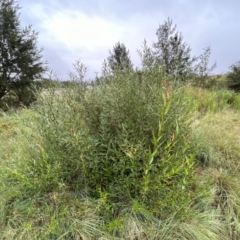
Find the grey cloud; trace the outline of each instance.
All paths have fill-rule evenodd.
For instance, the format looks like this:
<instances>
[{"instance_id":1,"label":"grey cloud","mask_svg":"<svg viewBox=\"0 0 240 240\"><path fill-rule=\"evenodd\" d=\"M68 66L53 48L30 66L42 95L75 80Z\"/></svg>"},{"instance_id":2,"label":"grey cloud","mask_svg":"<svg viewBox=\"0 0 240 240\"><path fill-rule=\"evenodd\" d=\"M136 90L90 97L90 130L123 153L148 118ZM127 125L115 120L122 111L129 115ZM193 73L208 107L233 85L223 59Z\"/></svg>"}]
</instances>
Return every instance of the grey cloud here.
<instances>
[{"instance_id":1,"label":"grey cloud","mask_svg":"<svg viewBox=\"0 0 240 240\"><path fill-rule=\"evenodd\" d=\"M203 48L210 46L212 48L211 63L217 62L217 68L215 71L221 73L227 71L229 66L240 59L238 48L240 35L240 16L239 12L240 6L240 1L230 0L204 0L200 1L178 0L161 1L157 0L124 0L120 1L116 0L105 0L99 1L95 0L81 1L56 1L38 0L34 1L24 0L18 0L21 7L21 20L23 25L32 24L34 30L39 31L39 47L44 47L44 57L49 63L50 67L54 69L61 78L66 78L68 71L72 69L73 62L77 59L81 59L83 63L89 67L88 76L93 77L96 72L101 72L102 61L108 56L108 50L112 48L115 43L113 42L111 46L96 48L92 51L83 46L76 49L70 49L59 41L54 43L45 39L47 32L43 29L41 20L38 16L38 12L34 13L29 11L31 4L40 4L43 8L45 14L51 16L54 12L66 9L70 11L78 9L89 16L101 16L110 21L120 22L118 24L126 24L126 29L131 26L135 26L131 35L131 29L120 39L115 40L123 42L130 51L131 57L136 66L139 64L139 58L136 49L140 48L145 37L150 45L157 40L155 33L159 25L165 21L168 17L172 18L179 31L183 33L184 41L189 44L194 55L198 55L203 52Z\"/></svg>"}]
</instances>

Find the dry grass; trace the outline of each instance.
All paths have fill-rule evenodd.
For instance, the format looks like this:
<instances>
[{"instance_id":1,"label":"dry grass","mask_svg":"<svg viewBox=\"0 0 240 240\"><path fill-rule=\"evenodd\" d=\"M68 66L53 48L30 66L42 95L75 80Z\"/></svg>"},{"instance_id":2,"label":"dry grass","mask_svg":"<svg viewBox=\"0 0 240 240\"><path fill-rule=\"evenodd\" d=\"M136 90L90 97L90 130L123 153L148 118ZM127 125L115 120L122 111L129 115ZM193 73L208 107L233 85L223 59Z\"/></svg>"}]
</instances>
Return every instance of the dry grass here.
<instances>
[{"instance_id":1,"label":"dry grass","mask_svg":"<svg viewBox=\"0 0 240 240\"><path fill-rule=\"evenodd\" d=\"M233 170L239 170L240 168L240 121L240 113L236 111L226 109L222 111L215 113L210 113L206 115L202 118L197 120L194 125L195 130L194 130L197 135L200 136L200 144L205 145L205 148L208 148L212 156L212 161L211 165L215 167L222 167L224 168L229 167Z\"/></svg>"}]
</instances>

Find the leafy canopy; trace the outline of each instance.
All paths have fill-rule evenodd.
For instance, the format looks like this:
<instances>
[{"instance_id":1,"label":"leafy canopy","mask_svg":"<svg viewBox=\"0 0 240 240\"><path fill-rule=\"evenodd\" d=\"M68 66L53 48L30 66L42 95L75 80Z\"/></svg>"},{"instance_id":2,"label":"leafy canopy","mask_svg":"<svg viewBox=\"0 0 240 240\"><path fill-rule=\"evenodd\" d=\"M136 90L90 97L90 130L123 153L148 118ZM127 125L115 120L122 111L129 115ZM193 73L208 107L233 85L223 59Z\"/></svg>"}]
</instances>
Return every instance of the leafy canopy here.
<instances>
[{"instance_id":1,"label":"leafy canopy","mask_svg":"<svg viewBox=\"0 0 240 240\"><path fill-rule=\"evenodd\" d=\"M28 105L32 97L26 98L30 93L34 79L40 78L42 73L46 70L45 64L41 60L41 55L42 49L38 50L37 47L37 33L31 29L31 25L21 29L20 24L18 10L21 8L16 4L14 0L1 0L0 3L0 101L5 96L9 94L13 94L17 96L18 101Z\"/></svg>"},{"instance_id":2,"label":"leafy canopy","mask_svg":"<svg viewBox=\"0 0 240 240\"><path fill-rule=\"evenodd\" d=\"M154 51L153 52L156 59L159 62L164 66L167 74L173 73L173 74L184 77L188 74L192 64L197 59L194 57L192 58L190 54L191 50L187 44L183 42L183 38L181 33L177 32L175 24L173 27L172 20L168 18L164 23L160 25L156 33L158 40L157 42L153 44Z\"/></svg>"},{"instance_id":3,"label":"leafy canopy","mask_svg":"<svg viewBox=\"0 0 240 240\"><path fill-rule=\"evenodd\" d=\"M227 78L229 82L230 85L235 86L240 85L240 61L236 62L236 63L231 65L230 67L230 71L227 76Z\"/></svg>"},{"instance_id":4,"label":"leafy canopy","mask_svg":"<svg viewBox=\"0 0 240 240\"><path fill-rule=\"evenodd\" d=\"M107 60L110 67L113 72L117 70L121 70L121 71L125 70L130 69L134 66L133 65L130 58L129 52L126 48L126 47L123 43L117 42L113 48L112 52L110 49L109 53L110 55Z\"/></svg>"}]
</instances>

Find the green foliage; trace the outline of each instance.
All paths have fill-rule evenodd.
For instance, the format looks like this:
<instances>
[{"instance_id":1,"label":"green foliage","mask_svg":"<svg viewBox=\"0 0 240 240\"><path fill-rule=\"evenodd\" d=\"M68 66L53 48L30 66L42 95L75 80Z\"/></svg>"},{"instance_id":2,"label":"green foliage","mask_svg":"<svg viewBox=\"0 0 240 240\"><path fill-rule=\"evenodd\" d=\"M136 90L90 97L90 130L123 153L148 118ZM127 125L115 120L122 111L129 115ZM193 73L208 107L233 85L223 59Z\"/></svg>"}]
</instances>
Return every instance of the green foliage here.
<instances>
[{"instance_id":1,"label":"green foliage","mask_svg":"<svg viewBox=\"0 0 240 240\"><path fill-rule=\"evenodd\" d=\"M213 91L185 86L176 79L166 78L161 68L146 61L144 71L130 71L126 72L116 71L114 75L108 75L107 79L89 88L83 81L84 66L79 62L76 66L77 74L71 74L75 80L66 84L51 80L44 91L38 94L36 105L31 109L25 109L14 115L2 114L0 121L1 142L0 147L0 238L5 239L152 239L190 239L207 240L238 239L240 235L239 230L240 214L239 191L239 143L238 135L233 133L239 131L239 116L228 113L225 120L220 114L224 110L233 108L236 113L239 96L235 93L225 90ZM195 118L194 110L201 110L206 107L209 115L215 113L210 120L205 122L205 118ZM200 120L199 126L208 129L207 133L200 131L198 125Z\"/></svg>"},{"instance_id":2,"label":"green foliage","mask_svg":"<svg viewBox=\"0 0 240 240\"><path fill-rule=\"evenodd\" d=\"M189 239L205 240L239 239L239 234L239 138L237 133L239 129L239 114L236 110L226 112L223 119L223 111L218 110L207 122L205 118L195 119L192 110L192 102L196 103L188 93L190 89L174 84L172 80L163 78L161 72L154 68L150 71L120 73L108 78L108 84L103 82L90 88L80 82L69 83L64 89L62 83L55 82L43 93L39 94L36 106L32 109L26 109L13 114L2 114L0 121L0 193L0 239L155 239ZM204 151L207 158L213 151L215 160L210 163L201 165L196 169L193 163L195 156ZM201 134L206 138L195 137L197 129L196 124L200 121L199 126L208 131ZM203 89L202 95L208 90Z\"/></svg>"},{"instance_id":3,"label":"green foliage","mask_svg":"<svg viewBox=\"0 0 240 240\"><path fill-rule=\"evenodd\" d=\"M192 57L191 54L191 48L187 44L183 42L183 38L182 34L177 31L177 26L175 25L173 26L172 20L168 18L164 23L159 25L156 33L158 40L157 42L153 44L153 49L147 46L145 40L143 47L143 52L139 53L143 61L143 67L145 68L146 62L152 66L156 64L160 65L161 68L164 68L167 75L171 75L179 80L184 81L189 80L192 84L203 87L206 87L206 81L208 76L213 70L216 66L216 63L209 68L209 60L211 52L211 48L209 47L205 48L203 53L201 55Z\"/></svg>"},{"instance_id":4,"label":"green foliage","mask_svg":"<svg viewBox=\"0 0 240 240\"><path fill-rule=\"evenodd\" d=\"M216 79L214 78L209 80L209 75L216 67L216 63L209 67L209 60L211 52L211 48L209 47L207 47L204 51L198 58L199 62L194 66L194 71L193 69L194 74L193 81L192 81L195 86L198 86L203 88L206 87L213 87L215 84L216 86Z\"/></svg>"},{"instance_id":5,"label":"green foliage","mask_svg":"<svg viewBox=\"0 0 240 240\"><path fill-rule=\"evenodd\" d=\"M133 67L129 54L129 52L126 48L126 47L123 43L117 42L113 48L112 52L110 49L109 53L110 55L107 60L107 61L112 71L113 72L115 72L117 70L121 70L121 71L125 70L130 69Z\"/></svg>"},{"instance_id":6,"label":"green foliage","mask_svg":"<svg viewBox=\"0 0 240 240\"><path fill-rule=\"evenodd\" d=\"M145 39L142 46L142 49L138 49L137 51L140 57L142 65L142 71L150 71L154 69L155 68L157 68L159 72L159 69L163 68L163 66L158 64L154 55L153 49L147 45L147 41Z\"/></svg>"},{"instance_id":7,"label":"green foliage","mask_svg":"<svg viewBox=\"0 0 240 240\"><path fill-rule=\"evenodd\" d=\"M186 77L190 75L192 63L196 61L196 58L192 58L190 54L191 50L189 46L185 43L183 43L183 38L181 34L176 31L176 25L172 26L172 20L168 18L164 23L160 25L156 33L158 40L157 42L153 44L154 50L154 54L158 62L165 67L166 74L172 74L179 77L181 76L182 80L186 80Z\"/></svg>"},{"instance_id":8,"label":"green foliage","mask_svg":"<svg viewBox=\"0 0 240 240\"><path fill-rule=\"evenodd\" d=\"M7 95L15 95L17 101L25 105L28 105L36 99L33 93L32 95L34 79L39 78L45 70L44 64L41 61L41 50L37 50L36 43L38 34L31 30L31 25L21 30L18 12L19 7L14 0L2 0L0 4L0 57L1 61L0 68L0 100Z\"/></svg>"},{"instance_id":9,"label":"green foliage","mask_svg":"<svg viewBox=\"0 0 240 240\"><path fill-rule=\"evenodd\" d=\"M189 132L189 124L190 115L189 102L185 97L184 88L174 84L168 85L159 72L143 72L141 82L139 82L139 75L133 71L129 73L121 72L110 78L108 83L103 83L88 90L85 86L80 84L78 88L63 89L60 93L50 91L48 95L39 98L37 109L39 116L40 129L43 135L42 153L38 162L27 165L34 170L29 171L33 176L27 176L38 180L37 186L42 186L42 191L51 191L59 189L59 185L72 189L82 189L94 197L99 197L99 191L107 192L110 206L112 204L111 211L116 212L118 207L115 203L121 202L123 198L128 202L134 199L149 206L151 212L158 215L163 215L177 210L181 201L181 207L187 207L191 199L194 167L193 161L194 157L194 151L191 147L191 140ZM30 181L33 189L34 181Z\"/></svg>"},{"instance_id":10,"label":"green foliage","mask_svg":"<svg viewBox=\"0 0 240 240\"><path fill-rule=\"evenodd\" d=\"M234 64L230 66L230 71L227 75L227 78L230 88L235 89L238 91L239 91L240 81L240 61L239 61Z\"/></svg>"},{"instance_id":11,"label":"green foliage","mask_svg":"<svg viewBox=\"0 0 240 240\"><path fill-rule=\"evenodd\" d=\"M193 99L195 103L196 110L200 113L204 115L208 112L210 112L214 113L219 112L225 109L229 109L238 110L240 109L240 98L239 94L229 90L223 89L217 89L209 91L210 90L194 87L188 89L187 93L189 97Z\"/></svg>"},{"instance_id":12,"label":"green foliage","mask_svg":"<svg viewBox=\"0 0 240 240\"><path fill-rule=\"evenodd\" d=\"M0 119L1 146L0 157L0 234L0 239L65 239L98 239L101 237L104 239L110 239L100 230L103 226L103 222L100 217L96 212L98 206L98 202L88 199L80 192L67 191L69 190L62 185L60 180L56 182L59 178L59 169L56 165L52 170L53 165L50 166L49 158L43 148L42 135L38 130L35 111L25 109L13 114L4 114ZM54 189L55 187L57 191L50 191Z\"/></svg>"},{"instance_id":13,"label":"green foliage","mask_svg":"<svg viewBox=\"0 0 240 240\"><path fill-rule=\"evenodd\" d=\"M194 151L191 147L191 142L189 121L191 112L190 103L185 96L184 88L176 84L169 84L163 79L161 71L143 72L140 80L139 74L133 71L129 72L117 72L114 76L110 77L108 83L104 82L88 90L85 84L80 82L78 86L60 89L57 85L51 88L44 94L39 95L36 111L39 113L36 119L37 125L41 134L41 138L38 150L38 157L33 160L29 159L22 163L19 171L10 173L15 183L20 181L22 186L29 194L57 191L63 189L82 190L94 197L99 197L99 191L107 192L111 211L116 212L118 207L116 203L121 202L124 197L128 203L134 199L146 205L153 214L164 216L179 209L179 205L183 208L187 208L191 199L194 167L193 161L194 157Z\"/></svg>"}]
</instances>

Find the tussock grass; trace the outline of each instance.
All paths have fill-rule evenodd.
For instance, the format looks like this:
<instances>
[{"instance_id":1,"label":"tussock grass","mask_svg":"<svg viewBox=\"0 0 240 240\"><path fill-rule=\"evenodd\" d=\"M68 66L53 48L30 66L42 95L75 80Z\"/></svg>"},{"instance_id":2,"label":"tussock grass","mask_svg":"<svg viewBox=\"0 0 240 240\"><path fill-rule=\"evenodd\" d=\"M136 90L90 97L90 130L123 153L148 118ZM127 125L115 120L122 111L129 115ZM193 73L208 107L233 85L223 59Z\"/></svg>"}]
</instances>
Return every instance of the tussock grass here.
<instances>
[{"instance_id":1,"label":"tussock grass","mask_svg":"<svg viewBox=\"0 0 240 240\"><path fill-rule=\"evenodd\" d=\"M240 222L239 214L240 208L240 195L239 174L234 173L231 171L225 169L209 168L203 170L199 178L200 184L204 185L209 194L199 206L198 204L198 208L207 213L211 212L215 212L215 216L219 221L221 228L225 230L226 239L239 239L240 235L240 230L239 226Z\"/></svg>"},{"instance_id":2,"label":"tussock grass","mask_svg":"<svg viewBox=\"0 0 240 240\"><path fill-rule=\"evenodd\" d=\"M236 106L228 103L216 112L214 109L210 110L194 122L193 127L193 132L198 140L198 158L202 166L198 172L199 186L203 186L206 190L206 194L203 201L199 202L198 209L202 209L203 212L210 212L214 211L217 215L223 229L225 229L226 233L225 239L239 239L240 235L239 229L240 223L239 213L240 207L239 203L240 195L239 197L240 188L239 180L240 152L240 140L239 136L240 128L240 116ZM235 95L237 100L239 96ZM205 97L203 93L201 97ZM213 95L217 93L214 91ZM211 92L207 92L209 95Z\"/></svg>"},{"instance_id":3,"label":"tussock grass","mask_svg":"<svg viewBox=\"0 0 240 240\"><path fill-rule=\"evenodd\" d=\"M6 114L0 118L0 132L1 136L0 143L1 148L0 155L0 165L9 166L22 162L22 159L36 157L35 152L36 154L36 142L38 142L38 132L35 126L34 117L35 113L31 110L24 109L18 112L7 115Z\"/></svg>"},{"instance_id":4,"label":"tussock grass","mask_svg":"<svg viewBox=\"0 0 240 240\"><path fill-rule=\"evenodd\" d=\"M97 203L91 202L90 199L86 199L81 195L70 192L54 192L28 199L19 199L14 203L8 202L5 206L4 212L5 214L5 221L0 223L5 228L1 235L2 239L60 239L100 239L100 237L107 237L104 239L108 239L106 234L101 231L103 223L101 219L96 213ZM15 210L11 214L10 212L11 208Z\"/></svg>"},{"instance_id":5,"label":"tussock grass","mask_svg":"<svg viewBox=\"0 0 240 240\"><path fill-rule=\"evenodd\" d=\"M240 132L240 112L229 109L215 113L209 113L199 120L194 124L195 128L195 134L197 134L199 138L199 145L203 155L205 151L205 163L211 167L221 168L226 169L231 169L231 171L238 172L240 165L240 137L238 133Z\"/></svg>"}]
</instances>

